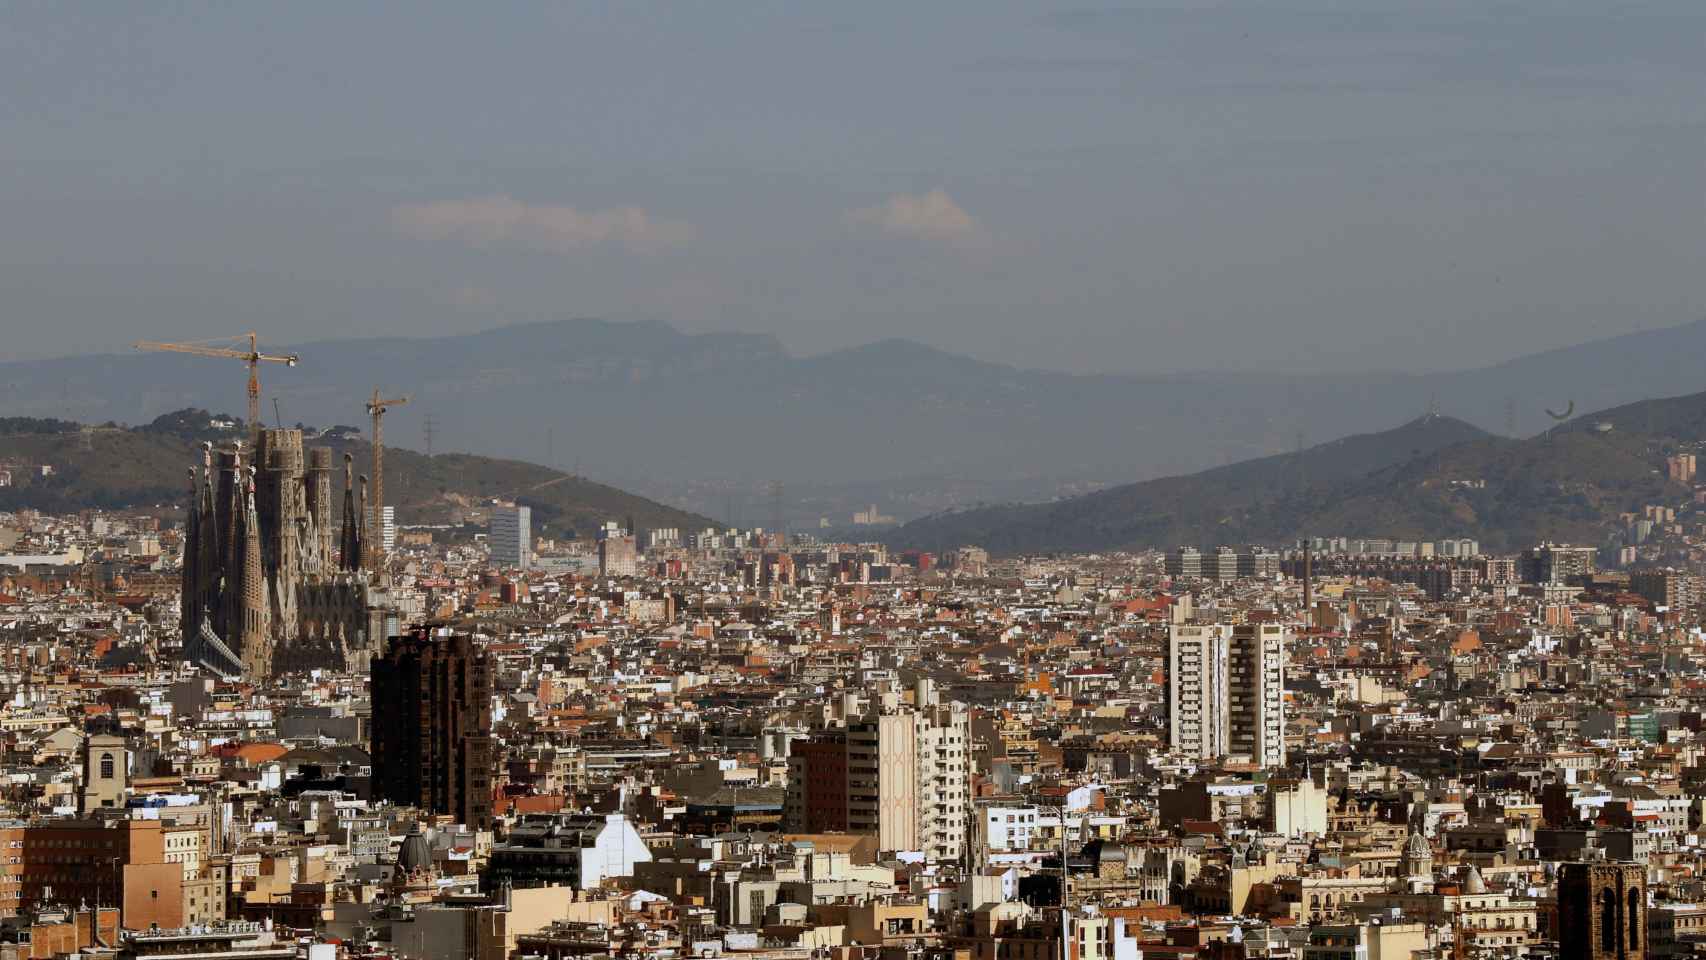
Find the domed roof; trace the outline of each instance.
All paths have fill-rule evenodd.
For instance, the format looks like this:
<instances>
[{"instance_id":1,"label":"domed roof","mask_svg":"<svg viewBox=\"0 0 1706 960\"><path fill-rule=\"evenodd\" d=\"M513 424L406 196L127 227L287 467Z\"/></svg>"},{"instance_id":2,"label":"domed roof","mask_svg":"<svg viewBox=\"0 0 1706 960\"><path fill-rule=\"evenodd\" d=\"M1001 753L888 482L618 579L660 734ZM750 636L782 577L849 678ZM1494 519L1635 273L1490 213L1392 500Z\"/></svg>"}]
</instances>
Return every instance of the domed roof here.
<instances>
[{"instance_id":1,"label":"domed roof","mask_svg":"<svg viewBox=\"0 0 1706 960\"><path fill-rule=\"evenodd\" d=\"M430 869L432 865L431 848L417 823L405 839L399 852L397 866L399 871L410 873Z\"/></svg>"},{"instance_id":2,"label":"domed roof","mask_svg":"<svg viewBox=\"0 0 1706 960\"><path fill-rule=\"evenodd\" d=\"M1419 831L1412 831L1407 839L1404 850L1405 855L1409 857L1431 857L1432 851L1428 842Z\"/></svg>"},{"instance_id":3,"label":"domed roof","mask_svg":"<svg viewBox=\"0 0 1706 960\"><path fill-rule=\"evenodd\" d=\"M1486 884L1479 870L1475 866L1469 865L1464 872L1463 889L1465 894L1487 894Z\"/></svg>"}]
</instances>

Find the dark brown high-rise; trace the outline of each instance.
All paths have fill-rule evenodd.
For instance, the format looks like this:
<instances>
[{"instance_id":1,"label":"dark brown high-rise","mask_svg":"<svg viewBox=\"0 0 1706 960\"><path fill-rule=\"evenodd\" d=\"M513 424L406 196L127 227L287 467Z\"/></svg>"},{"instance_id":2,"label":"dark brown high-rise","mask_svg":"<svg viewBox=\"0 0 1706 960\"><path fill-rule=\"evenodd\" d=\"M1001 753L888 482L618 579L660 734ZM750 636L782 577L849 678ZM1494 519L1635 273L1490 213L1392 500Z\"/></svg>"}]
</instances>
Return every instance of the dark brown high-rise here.
<instances>
[{"instance_id":1,"label":"dark brown high-rise","mask_svg":"<svg viewBox=\"0 0 1706 960\"><path fill-rule=\"evenodd\" d=\"M1616 862L1562 863L1558 877L1559 948L1561 960L1644 960L1646 952L1646 934L1645 867L1641 864Z\"/></svg>"},{"instance_id":2,"label":"dark brown high-rise","mask_svg":"<svg viewBox=\"0 0 1706 960\"><path fill-rule=\"evenodd\" d=\"M371 693L374 710L372 750L373 790L378 798L453 817L470 827L483 828L490 826L494 756L491 723L492 674L488 655L467 635L439 635L424 627L391 639L384 656L371 664Z\"/></svg>"}]
</instances>

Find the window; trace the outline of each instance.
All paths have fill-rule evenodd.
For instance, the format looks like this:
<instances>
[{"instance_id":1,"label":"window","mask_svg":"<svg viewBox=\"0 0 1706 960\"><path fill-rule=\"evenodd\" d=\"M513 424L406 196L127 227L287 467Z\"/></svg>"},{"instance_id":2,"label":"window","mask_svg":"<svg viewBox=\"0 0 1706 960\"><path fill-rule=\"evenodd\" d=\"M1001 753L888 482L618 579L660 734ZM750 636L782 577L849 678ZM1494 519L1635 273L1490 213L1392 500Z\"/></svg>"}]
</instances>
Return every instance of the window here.
<instances>
[{"instance_id":1,"label":"window","mask_svg":"<svg viewBox=\"0 0 1706 960\"><path fill-rule=\"evenodd\" d=\"M1616 895L1610 888L1601 891L1601 909L1600 938L1602 951L1613 951L1617 950L1618 928L1616 913Z\"/></svg>"},{"instance_id":2,"label":"window","mask_svg":"<svg viewBox=\"0 0 1706 960\"><path fill-rule=\"evenodd\" d=\"M1630 889L1627 896L1628 908L1628 918L1627 922L1628 936L1628 951L1636 951L1640 944L1641 892L1639 888Z\"/></svg>"},{"instance_id":3,"label":"window","mask_svg":"<svg viewBox=\"0 0 1706 960\"><path fill-rule=\"evenodd\" d=\"M113 754L109 753L104 753L100 760L100 777L103 779L112 779L115 775L115 762Z\"/></svg>"}]
</instances>

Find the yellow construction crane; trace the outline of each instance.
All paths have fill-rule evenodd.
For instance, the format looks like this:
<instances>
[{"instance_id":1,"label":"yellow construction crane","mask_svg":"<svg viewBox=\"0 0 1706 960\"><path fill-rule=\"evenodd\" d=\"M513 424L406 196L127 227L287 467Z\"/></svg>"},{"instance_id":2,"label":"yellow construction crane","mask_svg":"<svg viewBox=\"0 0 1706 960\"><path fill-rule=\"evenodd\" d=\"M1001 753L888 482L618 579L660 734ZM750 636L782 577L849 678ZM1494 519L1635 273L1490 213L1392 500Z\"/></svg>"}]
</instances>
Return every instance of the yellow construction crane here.
<instances>
[{"instance_id":1,"label":"yellow construction crane","mask_svg":"<svg viewBox=\"0 0 1706 960\"><path fill-rule=\"evenodd\" d=\"M241 341L245 336L248 341L248 350L208 345L216 341L181 343L170 343L150 341L140 341L133 344L136 349L160 352L175 352L207 357L242 359L248 366L248 425L251 435L259 429L259 403L260 391L257 368L260 362L277 362L293 367L300 361L297 354L276 355L264 354L258 351L257 334L251 331L245 334L225 339Z\"/></svg>"},{"instance_id":2,"label":"yellow construction crane","mask_svg":"<svg viewBox=\"0 0 1706 960\"><path fill-rule=\"evenodd\" d=\"M369 535L365 540L368 553L366 567L377 570L383 555L383 505L384 501L382 419L390 407L408 404L410 397L406 396L384 400L376 387L365 408L372 418L372 496L370 502Z\"/></svg>"}]
</instances>

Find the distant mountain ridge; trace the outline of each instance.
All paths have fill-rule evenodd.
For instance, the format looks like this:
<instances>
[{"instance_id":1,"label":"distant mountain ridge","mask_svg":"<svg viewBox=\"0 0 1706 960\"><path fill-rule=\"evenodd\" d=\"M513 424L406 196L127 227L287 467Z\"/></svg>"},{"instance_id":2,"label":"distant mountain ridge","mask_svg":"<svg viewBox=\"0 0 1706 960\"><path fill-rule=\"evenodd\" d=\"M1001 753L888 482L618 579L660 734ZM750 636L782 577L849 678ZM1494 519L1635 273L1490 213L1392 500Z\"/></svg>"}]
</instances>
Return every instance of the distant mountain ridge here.
<instances>
[{"instance_id":1,"label":"distant mountain ridge","mask_svg":"<svg viewBox=\"0 0 1706 960\"><path fill-rule=\"evenodd\" d=\"M1431 375L1191 373L1160 376L1073 375L988 363L902 339L796 358L769 334L685 334L664 324L571 319L529 322L463 336L322 341L288 347L303 357L298 368L262 371L268 420L275 397L285 422L362 423L361 401L376 386L414 396L411 405L393 410L386 427L399 441L424 446L426 417L433 418L435 449L538 461L607 479L630 490L678 498L690 480L716 480L731 488L759 490L775 479L803 498L819 484L879 497L886 483L904 484L910 514L981 502L1047 498L1061 491L1171 476L1290 450L1303 440L1380 431L1433 406L1485 430L1531 435L1552 425L1543 407L1607 408L1653 396L1688 392L1701 385L1694 358L1706 351L1706 322L1628 334L1465 372ZM179 408L234 409L242 403L240 364L167 354L134 354L0 364L0 414L133 423ZM830 499L810 508L832 513L850 506Z\"/></svg>"},{"instance_id":2,"label":"distant mountain ridge","mask_svg":"<svg viewBox=\"0 0 1706 960\"><path fill-rule=\"evenodd\" d=\"M890 531L884 539L894 547L939 550L972 543L1006 554L1254 543L1281 545L1305 536L1384 536L1410 540L1471 536L1490 549L1510 551L1547 539L1605 546L1614 542L1621 514L1639 513L1644 505L1684 502L1692 491L1669 482L1663 467L1667 454L1706 442L1706 392L1627 405L1581 416L1540 436L1524 439L1499 438L1452 418L1428 417L1386 432L1350 437L1293 455L1259 459L1185 476L1137 483L1059 501L989 507L922 518Z\"/></svg>"},{"instance_id":3,"label":"distant mountain ridge","mask_svg":"<svg viewBox=\"0 0 1706 960\"><path fill-rule=\"evenodd\" d=\"M998 506L922 518L901 527L884 538L893 546L939 550L972 543L999 553L1083 552L1132 547L1152 547L1217 540L1233 531L1253 533L1264 524L1252 521L1276 504L1331 489L1383 468L1465 442L1493 439L1483 430L1455 418L1428 415L1388 431L1346 437L1302 451L1241 462L1192 474L1139 482L1054 502Z\"/></svg>"}]
</instances>

